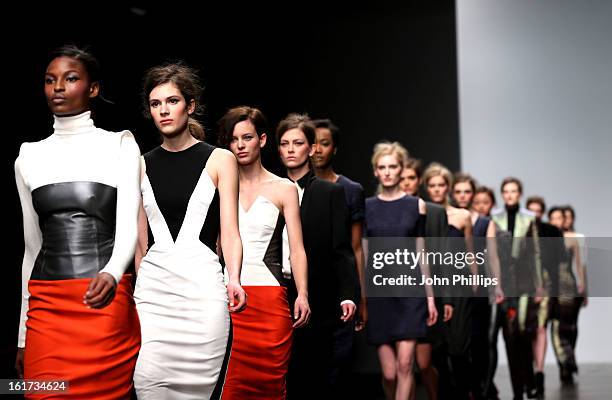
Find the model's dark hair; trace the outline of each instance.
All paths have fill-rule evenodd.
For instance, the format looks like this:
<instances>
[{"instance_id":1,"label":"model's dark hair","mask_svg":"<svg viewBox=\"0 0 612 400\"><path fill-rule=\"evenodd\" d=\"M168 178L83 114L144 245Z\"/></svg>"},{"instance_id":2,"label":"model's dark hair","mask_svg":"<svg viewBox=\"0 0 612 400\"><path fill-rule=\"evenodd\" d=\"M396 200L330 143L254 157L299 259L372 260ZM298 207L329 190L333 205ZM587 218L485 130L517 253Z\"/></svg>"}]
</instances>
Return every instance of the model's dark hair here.
<instances>
[{"instance_id":1,"label":"model's dark hair","mask_svg":"<svg viewBox=\"0 0 612 400\"><path fill-rule=\"evenodd\" d=\"M304 134L310 146L314 145L316 136L315 131L315 126L312 121L307 114L292 113L279 122L276 132L277 143L279 143L284 133L292 129L300 129Z\"/></svg>"},{"instance_id":2,"label":"model's dark hair","mask_svg":"<svg viewBox=\"0 0 612 400\"><path fill-rule=\"evenodd\" d=\"M478 186L475 191L475 195L478 194L483 193L487 194L490 198L492 202L493 206L494 205L496 204L496 200L494 192L492 189L486 186Z\"/></svg>"},{"instance_id":3,"label":"model's dark hair","mask_svg":"<svg viewBox=\"0 0 612 400\"><path fill-rule=\"evenodd\" d=\"M405 163L404 168L405 169L410 169L414 170L415 174L416 174L418 179L422 178L423 170L422 163L420 159L412 158L413 157L408 157Z\"/></svg>"},{"instance_id":4,"label":"model's dark hair","mask_svg":"<svg viewBox=\"0 0 612 400\"><path fill-rule=\"evenodd\" d=\"M260 136L267 131L267 122L265 116L258 108L246 106L238 106L228 110L218 122L219 127L218 142L219 146L226 148L228 148L232 140L235 125L240 122L248 120L252 123L258 136Z\"/></svg>"},{"instance_id":5,"label":"model's dark hair","mask_svg":"<svg viewBox=\"0 0 612 400\"><path fill-rule=\"evenodd\" d=\"M329 119L316 119L312 121L316 128L323 128L327 129L331 132L333 144L333 147L338 148L340 141L340 131L338 127Z\"/></svg>"},{"instance_id":6,"label":"model's dark hair","mask_svg":"<svg viewBox=\"0 0 612 400\"><path fill-rule=\"evenodd\" d=\"M508 184L510 183L514 183L517 184L519 192L520 193L522 194L523 190L522 182L517 178L513 177L508 177L504 179L501 184L500 189L503 192L504 187Z\"/></svg>"},{"instance_id":7,"label":"model's dark hair","mask_svg":"<svg viewBox=\"0 0 612 400\"><path fill-rule=\"evenodd\" d=\"M574 208L570 205L566 205L562 207L564 214L566 210L572 214L572 224L570 228L569 227L570 231L574 231L574 225L576 217L576 214Z\"/></svg>"},{"instance_id":8,"label":"model's dark hair","mask_svg":"<svg viewBox=\"0 0 612 400\"><path fill-rule=\"evenodd\" d=\"M548 216L549 221L552 215L552 214L558 211L562 213L563 218L565 218L564 211L567 208L564 206L554 206L550 208L547 214Z\"/></svg>"},{"instance_id":9,"label":"model's dark hair","mask_svg":"<svg viewBox=\"0 0 612 400\"><path fill-rule=\"evenodd\" d=\"M84 66L89 78L90 82L100 82L101 77L100 72L100 65L96 57L94 57L87 47L83 48L78 47L72 44L68 44L55 49L50 53L47 65L56 58L61 57L68 57L77 60Z\"/></svg>"},{"instance_id":10,"label":"model's dark hair","mask_svg":"<svg viewBox=\"0 0 612 400\"><path fill-rule=\"evenodd\" d=\"M454 188L457 183L461 183L466 182L470 184L473 194L474 192L475 195L476 191L477 184L474 178L469 174L461 172L458 172L454 174L453 186L452 190L454 190Z\"/></svg>"},{"instance_id":11,"label":"model's dark hair","mask_svg":"<svg viewBox=\"0 0 612 400\"><path fill-rule=\"evenodd\" d=\"M543 197L539 196L530 196L526 201L526 207L528 208L530 204L538 204L540 205L542 209L542 213L545 213L546 209L546 205Z\"/></svg>"},{"instance_id":12,"label":"model's dark hair","mask_svg":"<svg viewBox=\"0 0 612 400\"><path fill-rule=\"evenodd\" d=\"M151 118L149 106L149 96L152 90L156 87L167 83L171 83L175 84L188 104L193 100L195 103L195 110L193 114L189 116L188 123L188 128L192 136L199 140L204 140L205 135L204 126L195 118L203 113L203 108L200 103L203 87L200 83L197 71L182 62L175 62L153 67L146 71L143 80L143 90L142 97L144 109L144 114L146 118Z\"/></svg>"},{"instance_id":13,"label":"model's dark hair","mask_svg":"<svg viewBox=\"0 0 612 400\"><path fill-rule=\"evenodd\" d=\"M564 211L569 211L572 215L572 216L575 220L575 216L576 216L574 208L570 205L566 205L562 207Z\"/></svg>"}]
</instances>

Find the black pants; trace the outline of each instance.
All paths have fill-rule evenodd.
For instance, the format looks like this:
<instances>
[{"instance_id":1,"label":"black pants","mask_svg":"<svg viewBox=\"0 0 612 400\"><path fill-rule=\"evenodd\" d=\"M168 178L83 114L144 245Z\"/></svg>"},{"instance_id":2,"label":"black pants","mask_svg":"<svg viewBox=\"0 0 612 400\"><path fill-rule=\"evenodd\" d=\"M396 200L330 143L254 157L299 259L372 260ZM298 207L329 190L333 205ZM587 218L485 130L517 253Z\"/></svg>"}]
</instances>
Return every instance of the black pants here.
<instances>
[{"instance_id":1,"label":"black pants","mask_svg":"<svg viewBox=\"0 0 612 400\"><path fill-rule=\"evenodd\" d=\"M504 311L501 305L494 304L490 306L490 317L488 335L488 365L483 389L483 393L486 399L498 399L498 390L494 383L494 378L498 362L498 354L497 347L499 331L503 323Z\"/></svg>"},{"instance_id":2,"label":"black pants","mask_svg":"<svg viewBox=\"0 0 612 400\"><path fill-rule=\"evenodd\" d=\"M531 390L535 389L535 377L533 367L533 351L532 344L535 333L537 329L537 315L538 305L530 298L524 296L520 298L512 299L508 307L504 307L505 313L502 326L511 378L514 396L516 398L523 398L523 394L527 390Z\"/></svg>"},{"instance_id":3,"label":"black pants","mask_svg":"<svg viewBox=\"0 0 612 400\"><path fill-rule=\"evenodd\" d=\"M454 309L452 318L448 323L448 352L450 359L451 373L453 381L454 391L454 398L458 400L468 399L470 395L472 378L471 380L472 367L470 357L471 347L472 327L473 298L467 297L456 297L453 301Z\"/></svg>"},{"instance_id":4,"label":"black pants","mask_svg":"<svg viewBox=\"0 0 612 400\"><path fill-rule=\"evenodd\" d=\"M354 320L342 323L334 330L334 345L329 378L332 389L340 387L344 387L350 383L350 371L352 356L355 322Z\"/></svg>"},{"instance_id":5,"label":"black pants","mask_svg":"<svg viewBox=\"0 0 612 400\"><path fill-rule=\"evenodd\" d=\"M308 326L294 330L294 335L291 359L288 372L287 392L289 400L312 399L334 399L333 386L331 380L332 361L334 352L334 327Z\"/></svg>"},{"instance_id":6,"label":"black pants","mask_svg":"<svg viewBox=\"0 0 612 400\"><path fill-rule=\"evenodd\" d=\"M476 297L472 299L473 306L472 313L472 329L471 346L470 351L473 371L471 374L471 389L474 399L482 399L487 398L485 388L487 385L488 374L490 366L490 331L492 306L489 302L488 297Z\"/></svg>"}]
</instances>

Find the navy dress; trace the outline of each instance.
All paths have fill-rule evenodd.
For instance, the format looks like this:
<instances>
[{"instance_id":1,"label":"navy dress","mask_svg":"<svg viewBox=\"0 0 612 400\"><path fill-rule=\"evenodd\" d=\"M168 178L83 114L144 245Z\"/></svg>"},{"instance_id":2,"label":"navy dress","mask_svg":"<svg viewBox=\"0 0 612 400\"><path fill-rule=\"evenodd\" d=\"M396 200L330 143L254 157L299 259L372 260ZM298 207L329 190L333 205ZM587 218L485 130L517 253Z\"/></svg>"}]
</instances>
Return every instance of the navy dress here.
<instances>
[{"instance_id":1,"label":"navy dress","mask_svg":"<svg viewBox=\"0 0 612 400\"><path fill-rule=\"evenodd\" d=\"M389 344L399 340L414 339L426 336L427 301L424 295L420 297L372 297L368 299L368 315L367 336L369 342L375 345ZM384 201L375 196L366 199L365 237L422 237L424 233L424 215L419 215L418 197L407 196L391 201Z\"/></svg>"}]
</instances>

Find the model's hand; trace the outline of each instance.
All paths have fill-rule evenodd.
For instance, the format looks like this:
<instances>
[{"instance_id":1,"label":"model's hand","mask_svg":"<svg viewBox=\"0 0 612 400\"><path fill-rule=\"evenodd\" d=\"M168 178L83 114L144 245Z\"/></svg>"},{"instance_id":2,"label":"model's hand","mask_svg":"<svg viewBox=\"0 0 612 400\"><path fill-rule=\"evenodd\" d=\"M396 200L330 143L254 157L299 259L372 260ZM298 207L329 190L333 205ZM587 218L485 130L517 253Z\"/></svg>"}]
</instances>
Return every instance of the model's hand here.
<instances>
[{"instance_id":1,"label":"model's hand","mask_svg":"<svg viewBox=\"0 0 612 400\"><path fill-rule=\"evenodd\" d=\"M544 288L540 287L539 286L536 290L536 294L534 298L535 303L538 304L546 297L546 292Z\"/></svg>"},{"instance_id":2,"label":"model's hand","mask_svg":"<svg viewBox=\"0 0 612 400\"><path fill-rule=\"evenodd\" d=\"M294 306L294 319L295 321L293 325L294 328L299 328L306 325L309 321L311 313L307 296L303 295L298 295L295 301Z\"/></svg>"},{"instance_id":3,"label":"model's hand","mask_svg":"<svg viewBox=\"0 0 612 400\"><path fill-rule=\"evenodd\" d=\"M504 301L505 297L503 290L501 287L502 286L496 286L495 291L495 302L496 304L500 304Z\"/></svg>"},{"instance_id":4,"label":"model's hand","mask_svg":"<svg viewBox=\"0 0 612 400\"><path fill-rule=\"evenodd\" d=\"M19 379L23 379L24 363L24 354L25 348L22 348L18 347L17 350L16 358L15 363L15 369L17 373L17 378Z\"/></svg>"},{"instance_id":5,"label":"model's hand","mask_svg":"<svg viewBox=\"0 0 612 400\"><path fill-rule=\"evenodd\" d=\"M364 329L367 323L368 318L367 307L367 301L366 297L362 297L360 303L358 310L359 311L355 326L355 331L360 331Z\"/></svg>"},{"instance_id":6,"label":"model's hand","mask_svg":"<svg viewBox=\"0 0 612 400\"><path fill-rule=\"evenodd\" d=\"M242 311L246 308L247 300L247 295L239 283L230 281L226 287L229 300L229 312L238 312Z\"/></svg>"},{"instance_id":7,"label":"model's hand","mask_svg":"<svg viewBox=\"0 0 612 400\"><path fill-rule=\"evenodd\" d=\"M111 303L115 295L116 289L116 283L114 278L109 273L101 272L91 280L88 289L83 298L86 305L91 308L102 308Z\"/></svg>"},{"instance_id":8,"label":"model's hand","mask_svg":"<svg viewBox=\"0 0 612 400\"><path fill-rule=\"evenodd\" d=\"M450 320L452 318L454 310L453 306L449 304L445 304L444 306L444 310L443 321L446 322Z\"/></svg>"},{"instance_id":9,"label":"model's hand","mask_svg":"<svg viewBox=\"0 0 612 400\"><path fill-rule=\"evenodd\" d=\"M436 307L434 298L432 297L428 297L427 300L428 311L427 326L431 326L435 324L437 320L438 316L438 312Z\"/></svg>"},{"instance_id":10,"label":"model's hand","mask_svg":"<svg viewBox=\"0 0 612 400\"><path fill-rule=\"evenodd\" d=\"M341 305L342 312L342 315L340 319L344 322L346 322L352 320L354 316L356 309L356 307L354 303L350 302L346 303Z\"/></svg>"}]
</instances>

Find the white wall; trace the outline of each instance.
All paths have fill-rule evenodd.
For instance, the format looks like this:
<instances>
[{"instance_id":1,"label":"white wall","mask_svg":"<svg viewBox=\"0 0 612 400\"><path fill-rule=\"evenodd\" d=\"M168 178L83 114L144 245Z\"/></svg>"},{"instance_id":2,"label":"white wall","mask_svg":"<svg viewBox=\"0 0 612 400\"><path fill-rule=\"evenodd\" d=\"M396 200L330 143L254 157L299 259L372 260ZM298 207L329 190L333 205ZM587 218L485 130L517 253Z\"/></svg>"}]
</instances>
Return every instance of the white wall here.
<instances>
[{"instance_id":1,"label":"white wall","mask_svg":"<svg viewBox=\"0 0 612 400\"><path fill-rule=\"evenodd\" d=\"M473 174L480 182L496 189L500 201L498 185L504 176L512 175L523 179L525 195L543 195L549 205L571 203L577 211L577 229L591 237L612 237L612 60L612 1L496 0L457 0L457 23L461 134L461 151L462 169ZM577 357L580 362L612 362L612 347L603 340L612 330L612 298L594 298L581 315ZM554 362L550 350L546 362ZM505 363L505 354L499 360Z\"/></svg>"}]
</instances>

